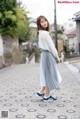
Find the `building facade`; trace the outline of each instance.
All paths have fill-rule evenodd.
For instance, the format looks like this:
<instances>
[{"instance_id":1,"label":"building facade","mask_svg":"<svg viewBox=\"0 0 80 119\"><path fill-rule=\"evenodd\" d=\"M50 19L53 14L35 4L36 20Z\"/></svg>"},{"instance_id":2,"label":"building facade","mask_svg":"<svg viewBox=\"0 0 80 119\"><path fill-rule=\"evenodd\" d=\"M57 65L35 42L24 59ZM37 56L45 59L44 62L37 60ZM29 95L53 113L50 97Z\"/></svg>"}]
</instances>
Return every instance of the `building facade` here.
<instances>
[{"instance_id":1,"label":"building facade","mask_svg":"<svg viewBox=\"0 0 80 119\"><path fill-rule=\"evenodd\" d=\"M77 32L76 32L78 44L78 52L80 55L80 11L74 14L75 17L76 25Z\"/></svg>"}]
</instances>

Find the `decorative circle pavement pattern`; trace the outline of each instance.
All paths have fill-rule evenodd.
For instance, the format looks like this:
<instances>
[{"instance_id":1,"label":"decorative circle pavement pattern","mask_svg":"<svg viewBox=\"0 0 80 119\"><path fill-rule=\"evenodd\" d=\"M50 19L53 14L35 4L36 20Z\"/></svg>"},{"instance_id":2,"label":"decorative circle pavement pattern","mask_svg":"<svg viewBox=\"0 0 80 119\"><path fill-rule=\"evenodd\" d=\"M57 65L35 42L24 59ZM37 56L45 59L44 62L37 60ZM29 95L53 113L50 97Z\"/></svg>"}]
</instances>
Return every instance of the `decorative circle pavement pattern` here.
<instances>
[{"instance_id":1,"label":"decorative circle pavement pattern","mask_svg":"<svg viewBox=\"0 0 80 119\"><path fill-rule=\"evenodd\" d=\"M30 105L28 104L21 104L22 107L28 107Z\"/></svg>"},{"instance_id":2,"label":"decorative circle pavement pattern","mask_svg":"<svg viewBox=\"0 0 80 119\"><path fill-rule=\"evenodd\" d=\"M46 107L48 105L46 104L39 104L40 107Z\"/></svg>"},{"instance_id":3,"label":"decorative circle pavement pattern","mask_svg":"<svg viewBox=\"0 0 80 119\"><path fill-rule=\"evenodd\" d=\"M29 109L28 112L34 112L38 110L35 109Z\"/></svg>"},{"instance_id":4,"label":"decorative circle pavement pattern","mask_svg":"<svg viewBox=\"0 0 80 119\"><path fill-rule=\"evenodd\" d=\"M18 109L14 108L8 110L11 112L15 112L19 110Z\"/></svg>"},{"instance_id":5,"label":"decorative circle pavement pattern","mask_svg":"<svg viewBox=\"0 0 80 119\"><path fill-rule=\"evenodd\" d=\"M54 109L48 109L47 112L52 113L56 112L56 110Z\"/></svg>"},{"instance_id":6,"label":"decorative circle pavement pattern","mask_svg":"<svg viewBox=\"0 0 80 119\"><path fill-rule=\"evenodd\" d=\"M71 113L75 113L75 110L66 110L66 112Z\"/></svg>"},{"instance_id":7,"label":"decorative circle pavement pattern","mask_svg":"<svg viewBox=\"0 0 80 119\"><path fill-rule=\"evenodd\" d=\"M14 117L18 118L25 118L25 115L21 114L19 114Z\"/></svg>"},{"instance_id":8,"label":"decorative circle pavement pattern","mask_svg":"<svg viewBox=\"0 0 80 119\"><path fill-rule=\"evenodd\" d=\"M71 103L71 101L69 100L64 100L63 102L67 103Z\"/></svg>"},{"instance_id":9,"label":"decorative circle pavement pattern","mask_svg":"<svg viewBox=\"0 0 80 119\"><path fill-rule=\"evenodd\" d=\"M74 105L74 107L79 108L80 108L80 105Z\"/></svg>"},{"instance_id":10,"label":"decorative circle pavement pattern","mask_svg":"<svg viewBox=\"0 0 80 119\"><path fill-rule=\"evenodd\" d=\"M30 101L32 102L38 102L38 100L34 99L32 100Z\"/></svg>"},{"instance_id":11,"label":"decorative circle pavement pattern","mask_svg":"<svg viewBox=\"0 0 80 119\"><path fill-rule=\"evenodd\" d=\"M46 118L46 115L37 115L37 117L38 119L42 119Z\"/></svg>"},{"instance_id":12,"label":"decorative circle pavement pattern","mask_svg":"<svg viewBox=\"0 0 80 119\"><path fill-rule=\"evenodd\" d=\"M65 105L63 104L59 104L56 106L61 107L65 107Z\"/></svg>"},{"instance_id":13,"label":"decorative circle pavement pattern","mask_svg":"<svg viewBox=\"0 0 80 119\"><path fill-rule=\"evenodd\" d=\"M25 68L25 65L24 68L23 68L24 70L22 70L20 71L20 69L17 70L16 68L15 70L13 69L14 71L11 71L11 69L9 71L11 71L12 72L10 77L9 80L7 79L8 82L6 82L6 78L8 74L5 76L5 72L4 75L2 75L2 77L0 77L0 82L1 82L0 84L0 108L3 108L1 109L2 111L6 111L6 108L7 108L7 110L9 110L10 115L12 114L13 115L15 116L12 118L10 117L11 119L18 118L18 119L27 119L27 115L30 117L28 119L53 119L53 115L55 115L56 119L67 119L70 118L71 119L72 118L72 119L80 119L80 114L77 113L79 112L80 106L78 102L79 102L80 94L79 94L79 91L77 91L77 89L79 90L80 89L80 86L78 86L78 83L76 85L77 88L75 88L75 91L73 90L76 82L73 82L73 85L72 85L72 81L71 80L73 80L73 79L75 80L74 77L71 78L71 80L69 80L69 77L67 77L63 75L63 77L65 79L67 78L67 80L64 80L64 82L63 82L61 90L59 90L59 92L56 91L54 91L53 94L57 95L58 96L58 100L54 102L50 102L51 103L47 102L45 103L45 102L43 102L42 100L40 100L35 97L35 94L36 92L39 87L38 87L38 79L39 77L37 76L38 74L36 73L38 70L37 68L35 70L33 70L33 72L32 71L31 69L29 69L26 71L27 67ZM16 78L16 73L14 73L15 71L17 72L19 70L20 72L17 73L18 76L20 75L20 72L23 73L22 77L21 76ZM32 73L33 73L33 76L36 76L31 79ZM1 82L1 79L3 79L3 82L4 82L4 86L3 83ZM32 117L32 114L34 114L35 117ZM29 76L28 76L27 72L29 72ZM74 113L76 117L74 118ZM33 86L30 84L33 83ZM49 118L49 116L52 116L52 117ZM66 69L64 70L66 72ZM24 72L25 72L25 75L24 75ZM33 80L33 78L36 80ZM67 80L68 80L68 83L67 83ZM69 82L71 85L69 85ZM66 73L64 73L66 75ZM76 114L78 114L77 116ZM27 76L28 76L28 79ZM75 92L76 91L76 93ZM71 116L71 118L70 117Z\"/></svg>"},{"instance_id":14,"label":"decorative circle pavement pattern","mask_svg":"<svg viewBox=\"0 0 80 119\"><path fill-rule=\"evenodd\" d=\"M64 115L60 115L59 114L58 119L68 119L68 117Z\"/></svg>"},{"instance_id":15,"label":"decorative circle pavement pattern","mask_svg":"<svg viewBox=\"0 0 80 119\"><path fill-rule=\"evenodd\" d=\"M10 98L15 99L13 98L17 98L17 96L10 96Z\"/></svg>"},{"instance_id":16,"label":"decorative circle pavement pattern","mask_svg":"<svg viewBox=\"0 0 80 119\"><path fill-rule=\"evenodd\" d=\"M8 99L4 99L0 100L0 102L8 101L6 100Z\"/></svg>"},{"instance_id":17,"label":"decorative circle pavement pattern","mask_svg":"<svg viewBox=\"0 0 80 119\"><path fill-rule=\"evenodd\" d=\"M9 106L12 106L12 104L8 103L3 105L7 107Z\"/></svg>"}]
</instances>

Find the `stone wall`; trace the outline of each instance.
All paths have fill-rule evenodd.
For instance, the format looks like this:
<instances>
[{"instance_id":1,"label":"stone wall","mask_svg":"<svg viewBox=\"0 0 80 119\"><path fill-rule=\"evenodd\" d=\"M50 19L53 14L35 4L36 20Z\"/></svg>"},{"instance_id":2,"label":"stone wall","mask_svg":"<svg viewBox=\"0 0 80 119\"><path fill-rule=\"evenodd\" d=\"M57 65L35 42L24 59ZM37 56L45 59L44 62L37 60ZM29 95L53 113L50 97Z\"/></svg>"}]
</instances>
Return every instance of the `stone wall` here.
<instances>
[{"instance_id":1,"label":"stone wall","mask_svg":"<svg viewBox=\"0 0 80 119\"><path fill-rule=\"evenodd\" d=\"M23 51L22 46L20 46L17 38L13 38L9 36L1 36L0 34L0 68L5 67L10 65L15 64L25 63L25 56L23 55Z\"/></svg>"},{"instance_id":2,"label":"stone wall","mask_svg":"<svg viewBox=\"0 0 80 119\"><path fill-rule=\"evenodd\" d=\"M12 47L14 43L14 39L9 36L2 36L3 40L3 46L4 56L5 64L11 64L12 62ZM16 43L16 40L15 41Z\"/></svg>"},{"instance_id":3,"label":"stone wall","mask_svg":"<svg viewBox=\"0 0 80 119\"><path fill-rule=\"evenodd\" d=\"M21 55L21 51L19 49L19 44L18 39L10 37L11 36L2 36L3 42L4 56L4 58L5 64L9 65L14 64L18 64L22 62L21 56L19 55Z\"/></svg>"}]
</instances>

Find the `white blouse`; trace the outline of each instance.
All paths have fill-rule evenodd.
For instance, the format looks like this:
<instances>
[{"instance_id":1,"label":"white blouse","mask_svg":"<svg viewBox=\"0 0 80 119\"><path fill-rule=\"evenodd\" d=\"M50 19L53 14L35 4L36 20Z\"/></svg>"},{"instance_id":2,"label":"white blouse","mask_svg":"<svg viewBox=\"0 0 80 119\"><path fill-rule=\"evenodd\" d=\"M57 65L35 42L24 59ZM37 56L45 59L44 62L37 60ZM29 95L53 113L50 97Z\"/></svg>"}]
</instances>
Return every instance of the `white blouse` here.
<instances>
[{"instance_id":1,"label":"white blouse","mask_svg":"<svg viewBox=\"0 0 80 119\"><path fill-rule=\"evenodd\" d=\"M58 54L58 53L52 40L50 36L48 31L43 30L39 30L39 40L38 44L40 49L47 50L51 52L55 58L56 60L60 62L60 60Z\"/></svg>"}]
</instances>

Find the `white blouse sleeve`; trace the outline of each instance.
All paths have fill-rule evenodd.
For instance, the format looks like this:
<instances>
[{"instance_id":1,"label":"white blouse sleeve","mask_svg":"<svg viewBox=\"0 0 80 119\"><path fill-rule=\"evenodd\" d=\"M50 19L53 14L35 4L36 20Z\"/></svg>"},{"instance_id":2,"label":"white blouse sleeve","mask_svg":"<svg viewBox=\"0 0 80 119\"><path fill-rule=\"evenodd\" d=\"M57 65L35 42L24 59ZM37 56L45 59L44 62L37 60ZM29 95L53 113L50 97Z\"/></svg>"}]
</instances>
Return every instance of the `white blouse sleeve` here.
<instances>
[{"instance_id":1,"label":"white blouse sleeve","mask_svg":"<svg viewBox=\"0 0 80 119\"><path fill-rule=\"evenodd\" d=\"M56 60L60 62L60 60L58 54L58 53L52 40L48 32L44 34L44 40L46 40L46 42L49 48Z\"/></svg>"}]
</instances>

